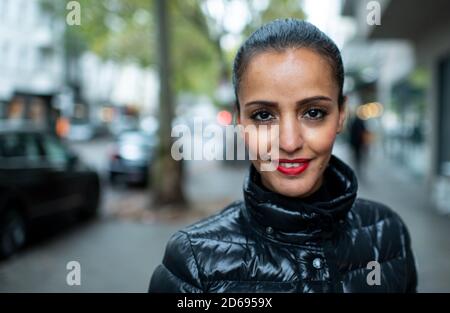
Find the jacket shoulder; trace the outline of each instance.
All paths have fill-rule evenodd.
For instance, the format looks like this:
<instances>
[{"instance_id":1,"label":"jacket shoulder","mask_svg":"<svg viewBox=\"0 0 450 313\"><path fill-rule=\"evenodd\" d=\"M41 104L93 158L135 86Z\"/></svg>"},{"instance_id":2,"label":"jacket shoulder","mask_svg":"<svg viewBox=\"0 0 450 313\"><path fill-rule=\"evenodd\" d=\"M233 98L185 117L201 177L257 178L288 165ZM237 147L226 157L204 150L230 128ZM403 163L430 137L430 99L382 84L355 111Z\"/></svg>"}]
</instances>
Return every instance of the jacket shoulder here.
<instances>
[{"instance_id":1,"label":"jacket shoulder","mask_svg":"<svg viewBox=\"0 0 450 313\"><path fill-rule=\"evenodd\" d=\"M379 249L385 247L386 257L392 257L405 251L410 246L410 237L406 225L400 216L393 210L389 207L381 203L375 201L364 199L357 199L349 215L350 224L355 238L372 238L374 244L380 245Z\"/></svg>"},{"instance_id":2,"label":"jacket shoulder","mask_svg":"<svg viewBox=\"0 0 450 313\"><path fill-rule=\"evenodd\" d=\"M369 238L373 238L373 246L376 246L381 256L386 260L393 260L393 256L401 259L404 263L406 282L405 291L410 292L416 292L417 284L417 274L415 260L411 245L411 239L409 231L405 223L398 213L382 203L370 200L357 198L349 216L353 223L353 229L357 231L352 235L358 238L358 235Z\"/></svg>"},{"instance_id":3,"label":"jacket shoulder","mask_svg":"<svg viewBox=\"0 0 450 313\"><path fill-rule=\"evenodd\" d=\"M367 227L371 225L375 225L384 222L388 222L393 223L404 229L405 225L401 217L393 210L388 206L379 202L361 198L357 198L353 207L352 211L361 224L362 227Z\"/></svg>"},{"instance_id":4,"label":"jacket shoulder","mask_svg":"<svg viewBox=\"0 0 450 313\"><path fill-rule=\"evenodd\" d=\"M230 204L219 212L186 227L181 231L185 232L192 240L206 240L234 242L239 242L241 237L243 239L243 227L242 229L243 219L242 210L245 205L241 199Z\"/></svg>"},{"instance_id":5,"label":"jacket shoulder","mask_svg":"<svg viewBox=\"0 0 450 313\"><path fill-rule=\"evenodd\" d=\"M243 237L241 224L241 209L244 204L242 201L235 201L223 209L218 213L190 225L178 231L170 237L166 247L162 263L155 270L150 281L149 292L167 292L171 293L186 292L202 292L206 289L203 284L204 278L203 257L210 254L204 252L210 251L213 252L218 242L222 241L233 242L244 242Z\"/></svg>"},{"instance_id":6,"label":"jacket shoulder","mask_svg":"<svg viewBox=\"0 0 450 313\"><path fill-rule=\"evenodd\" d=\"M405 256L405 252L410 249L410 235L407 227L402 218L393 210L389 207L381 203L375 201L364 199L357 199L349 217L353 232L354 238L372 238L373 244L377 246L380 251L384 251L384 256L388 258L402 254Z\"/></svg>"},{"instance_id":7,"label":"jacket shoulder","mask_svg":"<svg viewBox=\"0 0 450 313\"><path fill-rule=\"evenodd\" d=\"M187 292L191 293L196 292L201 292L203 288L201 282L199 275L197 262L192 250L191 244L187 234L181 231L178 231L170 237L166 247L162 263L155 270L150 281L149 292L156 293L172 293Z\"/></svg>"}]
</instances>

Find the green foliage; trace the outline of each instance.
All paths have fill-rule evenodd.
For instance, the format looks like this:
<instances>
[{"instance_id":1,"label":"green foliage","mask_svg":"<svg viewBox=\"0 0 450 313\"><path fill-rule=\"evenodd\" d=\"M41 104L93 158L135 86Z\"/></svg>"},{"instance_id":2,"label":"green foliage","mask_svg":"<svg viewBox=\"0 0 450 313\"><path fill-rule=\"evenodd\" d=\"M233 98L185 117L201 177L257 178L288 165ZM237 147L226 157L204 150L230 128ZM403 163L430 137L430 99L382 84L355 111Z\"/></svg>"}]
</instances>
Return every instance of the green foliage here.
<instances>
[{"instance_id":1,"label":"green foliage","mask_svg":"<svg viewBox=\"0 0 450 313\"><path fill-rule=\"evenodd\" d=\"M145 67L156 65L156 50L157 40L153 0L78 0L81 6L81 26L68 26L66 30L65 43L67 54L75 57L85 50L92 51L102 58L115 60L119 62L135 62ZM188 91L192 93L204 93L212 95L220 79L230 79L231 65L235 51L223 51L220 44L221 40L227 33L220 21L216 21L201 9L206 0L170 0L171 51L174 86L177 91ZM243 35L248 35L263 23L276 18L294 17L303 19L304 15L299 5L299 0L269 0L266 8L262 10L256 9L256 2L262 0L242 0L250 10L251 17L243 31ZM43 8L47 11L65 19L67 13L66 6L68 1L54 0L41 0ZM226 4L231 0L224 0Z\"/></svg>"},{"instance_id":2,"label":"green foliage","mask_svg":"<svg viewBox=\"0 0 450 313\"><path fill-rule=\"evenodd\" d=\"M296 0L272 0L268 1L268 5L264 10L260 11L254 9L256 1L257 2L261 0L246 0L250 8L250 12L252 13L252 17L250 21L244 31L245 36L248 36L263 24L271 21L276 19L291 18L303 19L306 17L301 7L300 1Z\"/></svg>"}]
</instances>

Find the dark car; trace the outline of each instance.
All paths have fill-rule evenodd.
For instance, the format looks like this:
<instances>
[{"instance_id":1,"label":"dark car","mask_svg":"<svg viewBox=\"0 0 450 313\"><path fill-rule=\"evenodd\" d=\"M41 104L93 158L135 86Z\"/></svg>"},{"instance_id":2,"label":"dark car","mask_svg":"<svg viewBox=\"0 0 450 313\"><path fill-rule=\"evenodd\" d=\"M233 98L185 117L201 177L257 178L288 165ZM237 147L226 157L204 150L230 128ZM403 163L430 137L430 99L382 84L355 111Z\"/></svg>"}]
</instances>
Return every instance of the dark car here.
<instances>
[{"instance_id":1,"label":"dark car","mask_svg":"<svg viewBox=\"0 0 450 313\"><path fill-rule=\"evenodd\" d=\"M81 218L89 218L95 216L98 208L100 191L100 183L98 174L83 164L64 142L54 135L36 130L10 130L0 129L0 258L8 257L25 244L30 227L33 222L41 221L45 218L63 213L75 214Z\"/></svg>"},{"instance_id":2,"label":"dark car","mask_svg":"<svg viewBox=\"0 0 450 313\"><path fill-rule=\"evenodd\" d=\"M157 146L157 138L155 134L141 131L126 131L119 135L111 153L110 160L109 173L110 181L114 183L120 180L126 183L135 184L146 184L150 179L149 171L151 163L154 160L155 150Z\"/></svg>"}]
</instances>

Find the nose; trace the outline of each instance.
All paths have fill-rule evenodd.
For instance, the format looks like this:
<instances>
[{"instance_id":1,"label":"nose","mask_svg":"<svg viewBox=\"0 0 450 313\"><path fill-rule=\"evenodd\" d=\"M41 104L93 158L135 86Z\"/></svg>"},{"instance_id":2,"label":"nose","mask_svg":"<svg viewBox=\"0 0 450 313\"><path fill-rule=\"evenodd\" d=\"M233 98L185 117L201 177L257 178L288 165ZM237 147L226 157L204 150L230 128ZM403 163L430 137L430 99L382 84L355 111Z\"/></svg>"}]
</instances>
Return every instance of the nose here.
<instances>
[{"instance_id":1,"label":"nose","mask_svg":"<svg viewBox=\"0 0 450 313\"><path fill-rule=\"evenodd\" d=\"M288 116L280 119L279 132L280 130L279 137L279 148L283 151L288 154L292 154L303 147L303 140L301 130L301 123L297 120L296 116Z\"/></svg>"}]
</instances>

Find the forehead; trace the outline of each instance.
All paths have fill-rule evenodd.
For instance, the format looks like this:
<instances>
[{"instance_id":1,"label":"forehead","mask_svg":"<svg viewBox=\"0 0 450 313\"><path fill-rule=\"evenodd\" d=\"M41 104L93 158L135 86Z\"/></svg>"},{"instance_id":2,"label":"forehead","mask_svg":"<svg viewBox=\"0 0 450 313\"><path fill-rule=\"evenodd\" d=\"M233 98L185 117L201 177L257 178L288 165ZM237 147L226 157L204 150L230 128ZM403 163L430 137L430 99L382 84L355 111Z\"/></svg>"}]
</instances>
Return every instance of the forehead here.
<instances>
[{"instance_id":1,"label":"forehead","mask_svg":"<svg viewBox=\"0 0 450 313\"><path fill-rule=\"evenodd\" d=\"M333 99L337 98L338 92L337 83L331 66L326 58L314 51L302 48L303 49L290 49L281 52L271 51L260 53L252 57L243 75L240 87L240 98L254 97L265 98L265 100L277 97L301 98L320 94L328 96ZM278 99L272 99L271 100L278 101Z\"/></svg>"}]
</instances>

